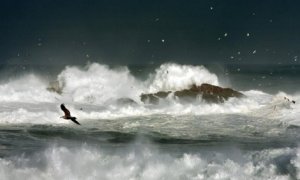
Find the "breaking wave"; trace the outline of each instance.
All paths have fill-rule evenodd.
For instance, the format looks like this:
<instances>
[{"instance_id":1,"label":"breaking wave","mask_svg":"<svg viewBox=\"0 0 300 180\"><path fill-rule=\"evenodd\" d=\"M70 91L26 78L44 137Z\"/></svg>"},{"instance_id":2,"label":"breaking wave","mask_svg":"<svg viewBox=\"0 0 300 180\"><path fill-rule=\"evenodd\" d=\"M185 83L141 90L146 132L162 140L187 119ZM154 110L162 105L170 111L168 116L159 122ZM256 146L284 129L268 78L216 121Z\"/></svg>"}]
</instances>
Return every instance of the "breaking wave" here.
<instances>
[{"instance_id":1,"label":"breaking wave","mask_svg":"<svg viewBox=\"0 0 300 180\"><path fill-rule=\"evenodd\" d=\"M168 63L170 64L164 64L159 67L161 68L156 69L154 76L153 74L150 81L149 92L154 93L152 92L165 91L173 91L186 89L193 85L195 85L199 86L204 83L206 83L214 85L219 85L218 79L216 75L210 72L203 66L182 65L174 64Z\"/></svg>"},{"instance_id":2,"label":"breaking wave","mask_svg":"<svg viewBox=\"0 0 300 180\"><path fill-rule=\"evenodd\" d=\"M136 79L129 71L127 67L123 67L115 69L112 69L105 65L101 65L96 63L88 64L84 69L80 69L77 67L68 67L58 75L59 86L63 88L63 94L69 94L75 102L87 102L99 104L115 99L122 98L130 98L139 101L139 95L144 92L152 92L187 89L193 84L200 85L203 83L208 83L218 85L218 79L216 75L210 72L202 66L194 66L171 64L172 63L162 65L156 70L154 74L149 75L149 78L143 82Z\"/></svg>"},{"instance_id":3,"label":"breaking wave","mask_svg":"<svg viewBox=\"0 0 300 180\"><path fill-rule=\"evenodd\" d=\"M54 82L50 82L41 76L31 73L18 78L9 79L0 83L0 122L1 126L0 161L0 179L85 179L142 179L284 179L300 179L300 151L297 144L300 122L298 118L300 114L299 103L295 104L285 98L293 99L298 102L300 98L299 94L290 95L284 92L269 94L260 90L252 89L241 91L245 96L241 98L230 98L223 103L206 103L200 95L195 101L182 102L170 96L156 104L144 104L140 99L141 93L151 93L159 91L170 91L187 89L194 84L199 85L206 83L217 85L223 84L215 74L209 71L203 66L180 65L171 63L163 64L155 70L144 79L134 76L127 67L112 68L108 66L95 63L91 63L84 67L68 66L57 75ZM78 126L69 121L60 119L62 112L59 107L60 103L65 103L72 115L77 117L82 126Z\"/></svg>"},{"instance_id":4,"label":"breaking wave","mask_svg":"<svg viewBox=\"0 0 300 180\"><path fill-rule=\"evenodd\" d=\"M271 118L275 117L279 118L283 118L290 122L299 122L295 119L299 114L299 105L285 101L283 97L290 97L290 95L280 92L274 95L268 94L258 90L254 90L242 91L247 96L243 98L231 98L226 102L218 104L205 103L200 96L197 101L189 103L182 103L174 99L168 98L157 105L149 105L143 104L140 100L140 93L184 89L189 87L194 84L199 85L203 83L208 83L216 85L220 84L217 76L202 66L180 65L171 63L163 64L159 67L151 74L145 80L141 80L132 75L127 67L111 68L105 65L95 63L91 63L83 68L72 66L67 66L57 77L57 88L62 88L60 93L48 91L49 82L41 77L33 74L29 74L16 79L11 79L4 83L0 84L0 95L1 104L0 119L1 123L44 123L53 122L61 123L61 120L57 118L61 112L58 106L61 103L66 103L72 113L80 119L104 119L119 118L129 116L144 116L156 114L179 115L199 115L224 114L241 114ZM292 98L298 102L299 96L296 95ZM36 121L32 119L40 119Z\"/></svg>"},{"instance_id":5,"label":"breaking wave","mask_svg":"<svg viewBox=\"0 0 300 180\"><path fill-rule=\"evenodd\" d=\"M132 76L127 68L123 67L115 69L110 69L108 66L95 63L92 63L81 69L77 67L67 67L59 74L57 79L61 87L63 87L63 95L68 96L69 94L74 102L83 102L100 104L110 100L126 97L131 98L136 100L138 96L143 90L143 84L141 83Z\"/></svg>"},{"instance_id":6,"label":"breaking wave","mask_svg":"<svg viewBox=\"0 0 300 180\"><path fill-rule=\"evenodd\" d=\"M44 179L48 180L55 179L104 179L108 180L127 179L139 179L143 180L152 179L218 179L284 179L300 178L299 171L299 148L294 149L288 148L276 149L243 153L239 150L234 148L221 150L215 150L208 152L190 153L188 152L177 155L170 153L161 152L153 147L142 145L135 145L127 150L112 153L102 148L93 148L83 144L82 146L75 149L63 146L54 146L33 155L29 157L21 156L5 159L0 159L0 179L18 179L21 177L24 179Z\"/></svg>"},{"instance_id":7,"label":"breaking wave","mask_svg":"<svg viewBox=\"0 0 300 180\"><path fill-rule=\"evenodd\" d=\"M52 93L46 90L47 87L49 82L48 82L37 76L33 74L29 74L16 79L9 79L8 82L3 82L5 83L0 84L0 101L3 102L28 102L32 103L45 102L54 102L55 98L55 94Z\"/></svg>"}]
</instances>

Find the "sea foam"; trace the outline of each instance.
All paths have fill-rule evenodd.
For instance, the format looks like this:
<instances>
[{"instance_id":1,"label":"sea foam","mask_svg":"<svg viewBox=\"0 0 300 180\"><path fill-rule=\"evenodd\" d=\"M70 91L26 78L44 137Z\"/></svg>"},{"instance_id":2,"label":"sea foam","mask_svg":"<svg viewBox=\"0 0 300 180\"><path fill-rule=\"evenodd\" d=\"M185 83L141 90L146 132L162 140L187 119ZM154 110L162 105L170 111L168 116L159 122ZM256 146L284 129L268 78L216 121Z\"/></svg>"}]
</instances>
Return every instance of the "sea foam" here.
<instances>
[{"instance_id":1,"label":"sea foam","mask_svg":"<svg viewBox=\"0 0 300 180\"><path fill-rule=\"evenodd\" d=\"M101 65L96 63L93 63L88 65L82 69L77 67L67 67L59 74L57 79L61 87L63 87L63 96L71 96L73 102L79 102L100 104L112 100L125 97L130 98L137 100L138 96L143 89L142 84L137 81L130 73L127 67L121 67L116 69L112 69L105 65Z\"/></svg>"},{"instance_id":2,"label":"sea foam","mask_svg":"<svg viewBox=\"0 0 300 180\"><path fill-rule=\"evenodd\" d=\"M55 100L55 94L54 94L45 90L48 84L49 83L36 75L32 74L27 74L27 75L20 77L17 79L8 79L8 81L1 84L0 85L0 101L3 102L29 102L33 103L46 102L54 102Z\"/></svg>"},{"instance_id":3,"label":"sea foam","mask_svg":"<svg viewBox=\"0 0 300 180\"><path fill-rule=\"evenodd\" d=\"M119 152L111 153L101 148L93 148L86 145L80 146L76 148L70 148L62 146L56 146L50 147L44 151L33 155L30 157L19 156L9 159L0 159L0 179L18 179L21 177L24 179L43 179L47 180L62 179L103 179L107 180L130 179L150 180L153 179L170 179L174 180L179 179L194 179L196 180L207 179L271 179L286 180L291 178L292 172L288 172L291 175L279 173L280 165L274 160L295 154L296 149L290 149L288 148L269 150L258 152L242 153L237 150L230 150L235 152L235 156L231 155L224 150L213 151L209 154L200 152L196 153L185 153L175 156L170 153L161 152L152 147L144 145L135 145L130 148ZM289 165L299 171L299 154L291 160L291 164L285 164L285 167ZM299 174L295 175L299 178Z\"/></svg>"},{"instance_id":4,"label":"sea foam","mask_svg":"<svg viewBox=\"0 0 300 180\"><path fill-rule=\"evenodd\" d=\"M181 65L176 64L172 63L165 63L167 64L163 64L158 68L156 69L155 74L151 75L149 81L151 82L148 90L149 92L166 91L173 91L187 89L191 86L194 85L200 86L201 84L206 83L214 85L219 85L218 79L216 75L210 72L203 66Z\"/></svg>"},{"instance_id":5,"label":"sea foam","mask_svg":"<svg viewBox=\"0 0 300 180\"><path fill-rule=\"evenodd\" d=\"M60 123L62 121L56 118L62 113L59 107L60 103L65 103L72 113L80 119L98 120L101 119L112 119L132 116L145 116L157 114L178 115L202 115L225 114L242 114L252 116L281 119L298 124L299 107L298 103L294 104L283 99L289 97L291 96L280 91L278 94L273 95L257 90L249 90L241 92L247 96L240 98L231 98L224 103L216 104L210 104L202 101L201 96L194 102L186 103L182 103L174 98L168 98L157 105L149 105L143 104L140 100L140 93L183 89L187 88L193 84L199 85L203 83L210 83L216 85L220 83L217 76L209 71L203 66L181 65L172 63L163 64L159 67L144 81L140 80L131 74L127 67L111 68L109 66L96 63L92 63L82 68L75 66L67 66L57 77L57 81L62 88L62 94L48 91L47 87L49 83L39 76L34 74L29 74L16 79L11 79L0 84L0 98L1 102L0 119L0 123L40 123L44 122L55 123ZM133 100L137 103L117 103L119 98L128 98ZM293 99L298 102L299 96L295 95ZM35 121L32 119L43 119L43 121ZM38 109L34 111L37 103Z\"/></svg>"}]
</instances>

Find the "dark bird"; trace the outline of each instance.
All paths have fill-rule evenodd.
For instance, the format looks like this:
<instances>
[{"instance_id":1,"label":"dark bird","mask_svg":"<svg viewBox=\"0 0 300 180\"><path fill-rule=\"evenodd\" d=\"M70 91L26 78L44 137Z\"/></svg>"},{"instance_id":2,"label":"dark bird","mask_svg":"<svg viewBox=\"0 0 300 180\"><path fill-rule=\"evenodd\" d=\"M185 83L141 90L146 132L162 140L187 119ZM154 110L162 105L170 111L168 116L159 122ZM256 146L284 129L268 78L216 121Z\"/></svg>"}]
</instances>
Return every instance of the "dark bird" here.
<instances>
[{"instance_id":1,"label":"dark bird","mask_svg":"<svg viewBox=\"0 0 300 180\"><path fill-rule=\"evenodd\" d=\"M61 116L61 118L68 119L79 125L81 124L77 121L76 122L76 117L72 117L69 110L66 108L64 104L61 104L60 106L65 115L63 116Z\"/></svg>"}]
</instances>

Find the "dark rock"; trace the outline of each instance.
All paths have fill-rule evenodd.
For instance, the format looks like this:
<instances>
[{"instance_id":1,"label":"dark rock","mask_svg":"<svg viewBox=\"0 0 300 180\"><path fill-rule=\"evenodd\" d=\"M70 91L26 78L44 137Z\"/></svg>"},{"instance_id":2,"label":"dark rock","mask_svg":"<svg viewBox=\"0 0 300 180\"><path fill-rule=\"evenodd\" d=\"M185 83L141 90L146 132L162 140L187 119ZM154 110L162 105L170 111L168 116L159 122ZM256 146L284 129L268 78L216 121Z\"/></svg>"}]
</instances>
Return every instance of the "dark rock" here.
<instances>
[{"instance_id":1,"label":"dark rock","mask_svg":"<svg viewBox=\"0 0 300 180\"><path fill-rule=\"evenodd\" d=\"M171 92L173 91L160 91L156 93L145 94L141 94L141 101L145 103L156 104L158 103L160 99L164 99L173 92L174 96L174 97L180 100L195 100L199 95L202 96L202 99L210 103L222 103L227 100L231 97L235 97L239 98L244 96L243 94L230 88L223 88L221 87L208 84L203 84L200 86L193 85L191 88L183 90L177 91Z\"/></svg>"},{"instance_id":2,"label":"dark rock","mask_svg":"<svg viewBox=\"0 0 300 180\"><path fill-rule=\"evenodd\" d=\"M156 93L150 94L142 94L140 95L141 99L141 101L145 103L156 104L159 102L159 99L164 98L166 98L171 92L172 91L163 92L165 91L161 91Z\"/></svg>"},{"instance_id":3,"label":"dark rock","mask_svg":"<svg viewBox=\"0 0 300 180\"><path fill-rule=\"evenodd\" d=\"M50 81L48 88L47 86L47 90L51 92L55 92L59 94L62 94L63 87L61 87L58 81L52 81L51 83Z\"/></svg>"},{"instance_id":4,"label":"dark rock","mask_svg":"<svg viewBox=\"0 0 300 180\"><path fill-rule=\"evenodd\" d=\"M118 98L116 102L119 104L126 105L135 105L138 103L133 100L129 98L120 98L119 100Z\"/></svg>"}]
</instances>

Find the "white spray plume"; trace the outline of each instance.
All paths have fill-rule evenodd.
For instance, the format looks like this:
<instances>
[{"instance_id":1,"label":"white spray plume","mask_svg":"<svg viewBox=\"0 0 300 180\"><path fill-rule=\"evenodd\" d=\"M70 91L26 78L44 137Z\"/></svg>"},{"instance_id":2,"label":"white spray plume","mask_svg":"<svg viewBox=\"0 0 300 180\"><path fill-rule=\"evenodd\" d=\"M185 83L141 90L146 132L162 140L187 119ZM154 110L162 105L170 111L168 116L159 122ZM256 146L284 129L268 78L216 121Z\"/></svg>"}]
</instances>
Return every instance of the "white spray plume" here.
<instances>
[{"instance_id":1,"label":"white spray plume","mask_svg":"<svg viewBox=\"0 0 300 180\"><path fill-rule=\"evenodd\" d=\"M193 84L197 85L201 85L203 83L208 83L214 85L219 85L218 79L216 75L210 72L203 66L181 65L176 64L172 63L168 63L166 64L162 64L156 71L152 78L150 79L151 83L149 88L149 92L165 91L174 90L180 90L188 88Z\"/></svg>"}]
</instances>

